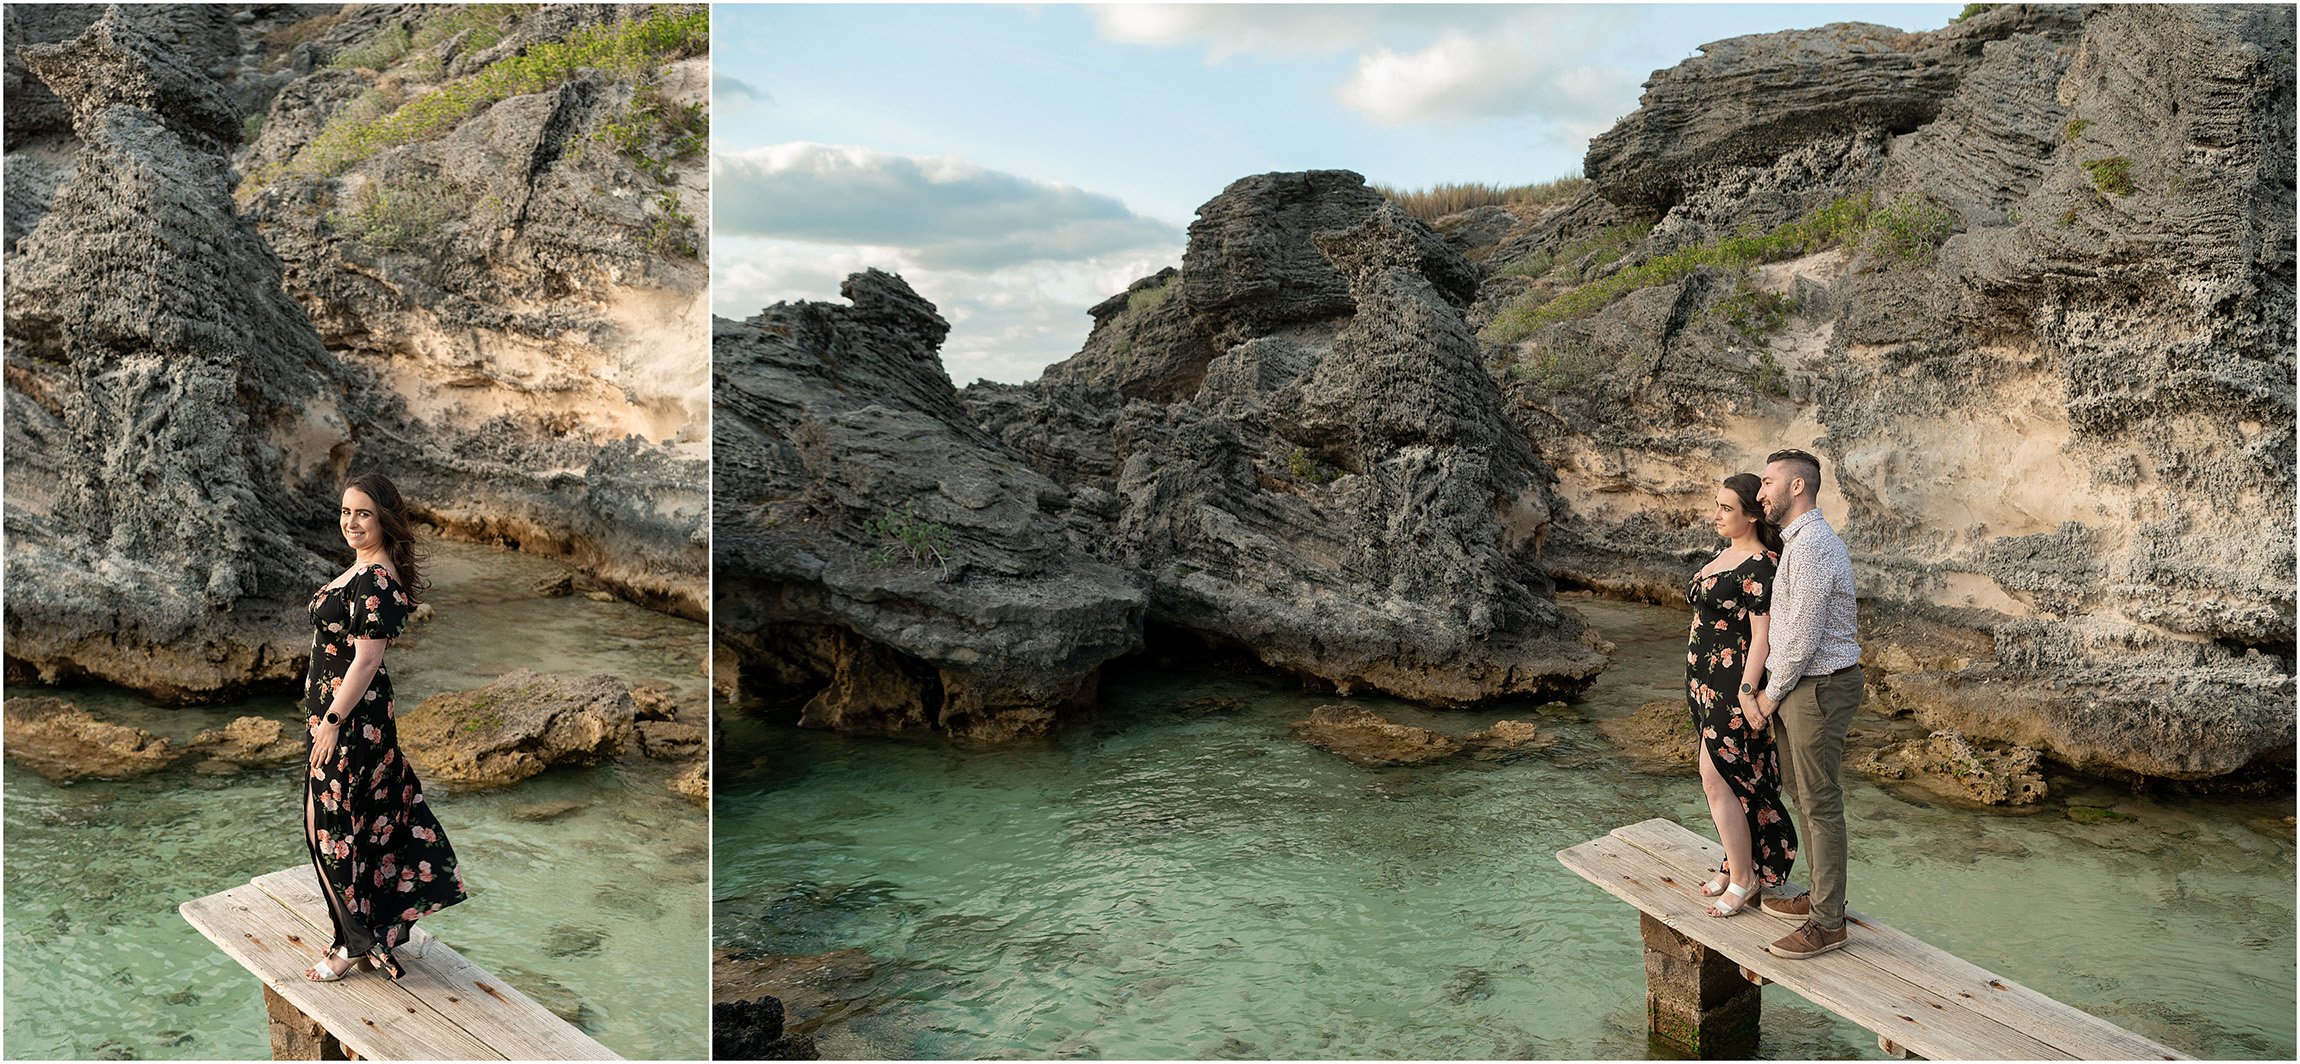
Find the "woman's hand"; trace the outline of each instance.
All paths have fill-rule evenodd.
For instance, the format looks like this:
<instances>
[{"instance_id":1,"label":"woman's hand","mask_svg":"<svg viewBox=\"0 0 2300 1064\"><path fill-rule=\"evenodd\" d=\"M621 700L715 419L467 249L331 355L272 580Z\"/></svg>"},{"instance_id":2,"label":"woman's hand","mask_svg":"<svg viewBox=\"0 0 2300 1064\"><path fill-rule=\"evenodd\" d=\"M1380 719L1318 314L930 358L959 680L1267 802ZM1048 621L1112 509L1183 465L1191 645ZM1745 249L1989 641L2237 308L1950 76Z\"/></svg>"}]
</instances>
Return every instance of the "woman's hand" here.
<instances>
[{"instance_id":1,"label":"woman's hand","mask_svg":"<svg viewBox=\"0 0 2300 1064\"><path fill-rule=\"evenodd\" d=\"M1738 697L1743 717L1749 724L1752 731L1762 732L1769 722L1769 714L1764 713L1760 697L1756 694L1743 694Z\"/></svg>"},{"instance_id":2,"label":"woman's hand","mask_svg":"<svg viewBox=\"0 0 2300 1064\"><path fill-rule=\"evenodd\" d=\"M320 722L315 724L312 731L313 741L311 752L308 759L308 767L317 771L333 754L341 727L341 723L335 724Z\"/></svg>"}]
</instances>

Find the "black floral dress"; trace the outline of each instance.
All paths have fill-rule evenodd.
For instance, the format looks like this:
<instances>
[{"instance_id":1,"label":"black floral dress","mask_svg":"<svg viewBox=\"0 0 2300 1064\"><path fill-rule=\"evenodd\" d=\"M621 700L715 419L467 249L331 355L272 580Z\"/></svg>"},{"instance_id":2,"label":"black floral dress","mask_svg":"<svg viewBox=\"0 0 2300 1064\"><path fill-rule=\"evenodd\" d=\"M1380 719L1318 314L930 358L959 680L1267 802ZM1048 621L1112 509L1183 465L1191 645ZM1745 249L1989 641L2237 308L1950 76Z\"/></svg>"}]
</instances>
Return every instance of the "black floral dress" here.
<instances>
[{"instance_id":1,"label":"black floral dress","mask_svg":"<svg viewBox=\"0 0 2300 1064\"><path fill-rule=\"evenodd\" d=\"M1686 593L1695 613L1688 639L1687 672L1688 702L1696 729L1713 765L1739 801L1747 818L1758 879L1766 886L1778 885L1786 876L1797 853L1797 834L1781 799L1779 759L1773 730L1753 731L1741 712L1738 695L1752 639L1751 616L1767 614L1779 556L1767 551L1729 569L1691 580Z\"/></svg>"},{"instance_id":2,"label":"black floral dress","mask_svg":"<svg viewBox=\"0 0 2300 1064\"><path fill-rule=\"evenodd\" d=\"M306 842L335 926L336 943L357 957L378 948L386 951L405 942L415 920L466 898L454 852L426 803L414 771L398 747L390 679L380 666L368 688L341 722L333 756L307 772L307 799L311 816ZM341 586L320 588L309 606L315 632L304 700L313 728L332 705L355 655L355 638L394 638L404 629L411 600L383 565L363 567Z\"/></svg>"}]
</instances>

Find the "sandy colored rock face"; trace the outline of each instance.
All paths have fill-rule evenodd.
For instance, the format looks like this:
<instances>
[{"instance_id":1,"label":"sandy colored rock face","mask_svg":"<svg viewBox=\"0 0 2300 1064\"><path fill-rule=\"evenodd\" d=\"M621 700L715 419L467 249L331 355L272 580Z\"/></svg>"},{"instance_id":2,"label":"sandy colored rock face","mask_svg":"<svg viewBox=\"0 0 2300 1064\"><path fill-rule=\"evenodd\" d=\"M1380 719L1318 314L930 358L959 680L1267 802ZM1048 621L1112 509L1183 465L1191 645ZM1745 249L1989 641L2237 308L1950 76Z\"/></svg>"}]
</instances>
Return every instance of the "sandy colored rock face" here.
<instances>
[{"instance_id":1,"label":"sandy colored rock face","mask_svg":"<svg viewBox=\"0 0 2300 1064\"><path fill-rule=\"evenodd\" d=\"M55 783L65 784L84 779L126 779L158 772L174 760L179 752L170 743L143 730L98 720L81 708L58 698L9 698L5 704L6 753L9 760Z\"/></svg>"},{"instance_id":2,"label":"sandy colored rock face","mask_svg":"<svg viewBox=\"0 0 2300 1064\"><path fill-rule=\"evenodd\" d=\"M614 757L634 741L633 706L625 685L609 675L574 679L545 676L521 668L479 689L433 696L398 718L399 742L424 779L471 787L497 787L519 782L560 763L591 764Z\"/></svg>"},{"instance_id":3,"label":"sandy colored rock face","mask_svg":"<svg viewBox=\"0 0 2300 1064\"><path fill-rule=\"evenodd\" d=\"M1823 456L1822 510L1853 548L1866 645L1887 699L1971 740L2024 744L2086 771L2202 780L2289 761L2293 742L2293 401L2292 17L2287 10L2006 5L1929 34L1893 35L1856 25L1738 38L1656 77L1641 109L1591 145L1592 198L1519 227L1482 261L1579 253L1609 225L1632 223L1621 265L1798 220L1848 196L1945 221L1939 245L1902 255L1866 240L1740 271L1708 266L1506 344L1488 337L1487 357L1504 367L1514 418L1558 477L1547 563L1564 583L1668 603L1715 546L1704 518L1717 481L1787 446ZM1487 285L1472 319L1495 320L1528 282ZM1784 93L1780 108L1714 106L1763 84Z\"/></svg>"}]
</instances>

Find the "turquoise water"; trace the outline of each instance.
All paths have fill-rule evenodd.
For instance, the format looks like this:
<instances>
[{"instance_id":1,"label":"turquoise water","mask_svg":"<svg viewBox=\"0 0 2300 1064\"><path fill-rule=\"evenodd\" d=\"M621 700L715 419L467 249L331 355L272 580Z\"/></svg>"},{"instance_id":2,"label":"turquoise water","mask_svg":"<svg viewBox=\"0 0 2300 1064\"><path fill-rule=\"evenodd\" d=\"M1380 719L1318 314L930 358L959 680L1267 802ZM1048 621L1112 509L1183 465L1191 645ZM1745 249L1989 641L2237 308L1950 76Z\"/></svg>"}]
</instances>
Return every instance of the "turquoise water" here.
<instances>
[{"instance_id":1,"label":"turquoise water","mask_svg":"<svg viewBox=\"0 0 2300 1064\"><path fill-rule=\"evenodd\" d=\"M1141 669L1111 675L1099 714L1050 742L1021 748L966 749L938 742L852 738L728 720L716 810L715 939L755 954L808 955L855 949L868 961L789 995L794 1018L831 1057L1644 1058L1642 951L1633 911L1556 863L1554 851L1656 814L1711 834L1695 780L1641 772L1594 732L1591 723L1676 691L1684 615L1656 607L1574 600L1620 647L1616 666L1570 715L1517 706L1482 714L1430 712L1375 698L1358 701L1396 720L1462 733L1504 716L1538 720L1561 741L1521 761L1365 769L1291 739L1285 724L1331 699L1266 679ZM1865 912L2039 990L2199 1056L2291 1058L2295 1049L2294 844L2244 826L2246 818L2289 815L2292 803L2161 800L2074 784L2075 800L2132 815L2131 823L2081 824L2066 815L2064 794L2030 816L1934 808L1849 779L1852 902ZM1766 993L1764 1056L1879 1057L1873 1036L1777 988Z\"/></svg>"},{"instance_id":2,"label":"turquoise water","mask_svg":"<svg viewBox=\"0 0 2300 1064\"><path fill-rule=\"evenodd\" d=\"M177 904L304 861L295 766L217 778L194 773L191 760L140 780L57 786L10 764L5 780L5 1052L8 1057L269 1059L270 1051L259 984L181 919ZM423 920L422 926L543 1003L576 1018L594 1037L626 1057L693 1058L706 1054L708 817L669 789L670 767L635 763L554 771L508 789L462 793L427 782L426 793L458 851L472 894L470 901ZM534 598L527 588L564 568L546 560L462 545L441 544L431 567L436 615L394 644L389 657L397 696L410 708L428 694L477 686L512 668L661 680L701 695L704 627L618 602ZM109 718L179 740L252 713L301 725L291 697L279 695L219 708L163 709L144 706L118 690L10 686L9 695L57 694Z\"/></svg>"}]
</instances>

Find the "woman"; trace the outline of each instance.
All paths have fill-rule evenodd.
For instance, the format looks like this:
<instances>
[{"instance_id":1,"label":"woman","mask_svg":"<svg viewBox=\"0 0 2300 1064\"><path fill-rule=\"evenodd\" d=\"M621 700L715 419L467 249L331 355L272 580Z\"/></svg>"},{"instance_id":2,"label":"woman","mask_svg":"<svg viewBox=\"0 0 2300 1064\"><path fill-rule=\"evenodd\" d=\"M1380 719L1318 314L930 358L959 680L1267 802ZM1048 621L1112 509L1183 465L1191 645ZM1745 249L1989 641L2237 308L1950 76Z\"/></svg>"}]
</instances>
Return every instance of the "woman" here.
<instances>
[{"instance_id":1,"label":"woman","mask_svg":"<svg viewBox=\"0 0 2300 1064\"><path fill-rule=\"evenodd\" d=\"M402 498L388 478L371 473L352 478L342 493L339 526L356 559L350 569L315 593L310 608L315 634L304 697L312 739L304 807L307 846L334 924L334 941L324 958L302 974L313 981L335 981L360 964L381 968L396 980L402 973L390 950L406 941L414 920L466 898L455 857L397 743L390 681L382 661L390 640L401 633L412 606L411 590L423 588Z\"/></svg>"},{"instance_id":2,"label":"woman","mask_svg":"<svg viewBox=\"0 0 2300 1064\"><path fill-rule=\"evenodd\" d=\"M1782 543L1779 527L1766 518L1758 496L1760 477L1739 472L1723 481L1716 495L1714 528L1730 545L1692 578L1686 594L1695 611L1688 647L1688 701L1701 742L1700 769L1705 795L1727 855L1717 876L1700 890L1704 897L1723 897L1706 910L1712 917L1729 917L1750 906L1760 887L1782 883L1796 855L1796 834L1780 796L1780 773L1776 748L1754 696L1763 686L1771 592Z\"/></svg>"}]
</instances>

